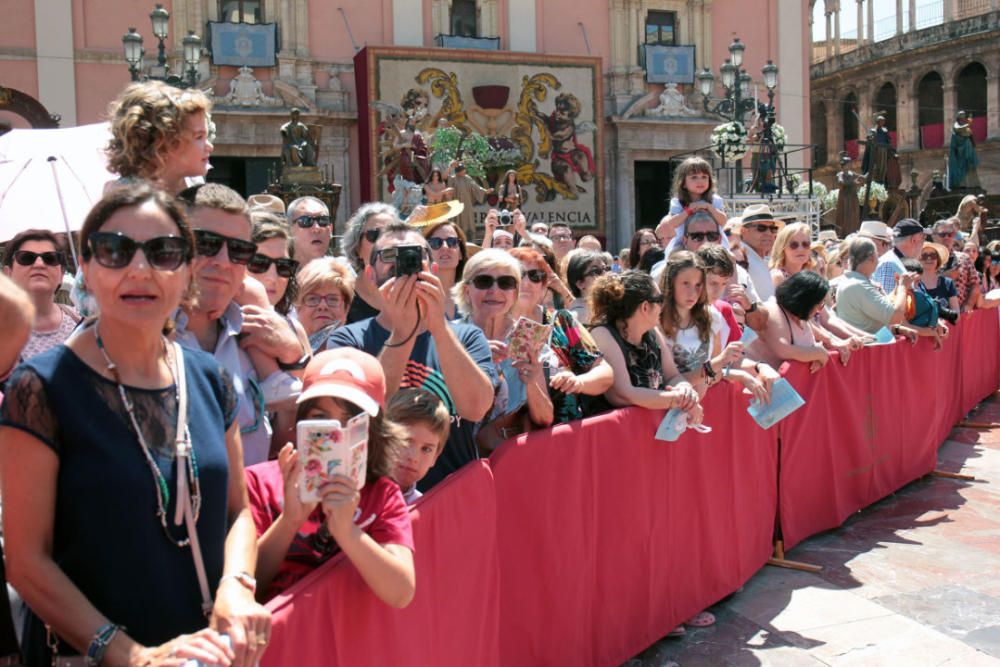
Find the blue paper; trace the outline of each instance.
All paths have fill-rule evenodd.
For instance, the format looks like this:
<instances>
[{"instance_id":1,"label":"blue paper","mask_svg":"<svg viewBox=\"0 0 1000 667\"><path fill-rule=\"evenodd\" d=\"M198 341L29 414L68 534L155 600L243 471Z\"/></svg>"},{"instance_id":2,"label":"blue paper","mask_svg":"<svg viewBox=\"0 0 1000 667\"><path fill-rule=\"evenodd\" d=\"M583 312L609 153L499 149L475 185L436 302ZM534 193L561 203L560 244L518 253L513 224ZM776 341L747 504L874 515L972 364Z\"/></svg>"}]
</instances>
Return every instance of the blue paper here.
<instances>
[{"instance_id":1,"label":"blue paper","mask_svg":"<svg viewBox=\"0 0 1000 667\"><path fill-rule=\"evenodd\" d=\"M753 329L748 326L745 326L740 341L745 347L748 346L758 339L759 337Z\"/></svg>"},{"instance_id":2,"label":"blue paper","mask_svg":"<svg viewBox=\"0 0 1000 667\"><path fill-rule=\"evenodd\" d=\"M672 408L667 411L656 432L655 438L662 441L672 442L677 440L684 432L687 428L687 417L685 413L678 408Z\"/></svg>"},{"instance_id":3,"label":"blue paper","mask_svg":"<svg viewBox=\"0 0 1000 667\"><path fill-rule=\"evenodd\" d=\"M883 345L895 343L895 337L887 327L883 327L874 334L875 338L874 342L866 343L870 346L875 345Z\"/></svg>"},{"instance_id":4,"label":"blue paper","mask_svg":"<svg viewBox=\"0 0 1000 667\"><path fill-rule=\"evenodd\" d=\"M756 401L752 401L747 411L761 427L766 430L805 404L804 400L786 379L781 378L772 385L771 398L770 404L761 404Z\"/></svg>"}]
</instances>

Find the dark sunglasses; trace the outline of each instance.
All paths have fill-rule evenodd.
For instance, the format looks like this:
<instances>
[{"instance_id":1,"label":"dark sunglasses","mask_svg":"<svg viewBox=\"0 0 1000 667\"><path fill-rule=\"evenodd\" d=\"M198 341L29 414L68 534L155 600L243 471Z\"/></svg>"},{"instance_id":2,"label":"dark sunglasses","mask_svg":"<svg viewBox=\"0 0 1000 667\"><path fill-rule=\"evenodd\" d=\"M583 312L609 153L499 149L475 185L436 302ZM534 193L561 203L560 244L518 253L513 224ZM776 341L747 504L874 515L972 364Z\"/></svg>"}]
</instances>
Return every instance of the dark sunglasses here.
<instances>
[{"instance_id":1,"label":"dark sunglasses","mask_svg":"<svg viewBox=\"0 0 1000 667\"><path fill-rule=\"evenodd\" d=\"M938 261L939 257L936 253L928 253L920 255L920 261Z\"/></svg>"},{"instance_id":2,"label":"dark sunglasses","mask_svg":"<svg viewBox=\"0 0 1000 667\"><path fill-rule=\"evenodd\" d=\"M44 264L49 267L54 267L62 265L63 261L63 256L61 252L55 251L49 251L41 253L36 253L31 251L19 250L14 255L13 259L21 266L30 266L34 265L37 259L41 258Z\"/></svg>"},{"instance_id":3,"label":"dark sunglasses","mask_svg":"<svg viewBox=\"0 0 1000 667\"><path fill-rule=\"evenodd\" d=\"M719 232L693 232L685 234L687 237L696 242L701 242L706 241L710 243L716 243L720 240L721 236Z\"/></svg>"},{"instance_id":4,"label":"dark sunglasses","mask_svg":"<svg viewBox=\"0 0 1000 667\"><path fill-rule=\"evenodd\" d=\"M174 271L191 258L191 249L186 239L174 236L158 237L141 242L119 233L107 232L94 232L88 236L88 247L94 258L103 267L113 269L121 269L126 267L132 262L137 250L141 249L147 261L154 269L162 271Z\"/></svg>"},{"instance_id":5,"label":"dark sunglasses","mask_svg":"<svg viewBox=\"0 0 1000 667\"><path fill-rule=\"evenodd\" d=\"M646 301L652 304L662 305L665 300L664 294L660 294L655 296L647 298Z\"/></svg>"},{"instance_id":6,"label":"dark sunglasses","mask_svg":"<svg viewBox=\"0 0 1000 667\"><path fill-rule=\"evenodd\" d=\"M800 249L800 248L805 249L810 247L810 242L806 241L807 242L791 241L787 243L788 248L794 251Z\"/></svg>"},{"instance_id":7,"label":"dark sunglasses","mask_svg":"<svg viewBox=\"0 0 1000 667\"><path fill-rule=\"evenodd\" d=\"M245 240L225 236L206 230L196 229L194 232L196 244L196 251L198 255L209 257L215 257L225 244L228 251L228 256L231 263L245 265L249 262L256 252L257 248L256 244Z\"/></svg>"},{"instance_id":8,"label":"dark sunglasses","mask_svg":"<svg viewBox=\"0 0 1000 667\"><path fill-rule=\"evenodd\" d=\"M248 271L255 274L262 274L267 272L272 264L274 264L278 276L284 278L290 278L294 276L300 264L295 260L287 258L282 258L274 259L261 254L254 254L247 265Z\"/></svg>"},{"instance_id":9,"label":"dark sunglasses","mask_svg":"<svg viewBox=\"0 0 1000 667\"><path fill-rule=\"evenodd\" d=\"M505 276L495 277L490 275L480 274L471 279L471 283L476 289L484 291L491 289L495 285L500 289L504 291L512 291L518 288L518 280L512 276Z\"/></svg>"},{"instance_id":10,"label":"dark sunglasses","mask_svg":"<svg viewBox=\"0 0 1000 667\"><path fill-rule=\"evenodd\" d=\"M431 250L439 250L445 244L450 248L455 249L460 246L460 239L457 237L451 237L443 239L437 237L433 237L427 240ZM379 231L377 230L368 230L371 231Z\"/></svg>"},{"instance_id":11,"label":"dark sunglasses","mask_svg":"<svg viewBox=\"0 0 1000 667\"><path fill-rule=\"evenodd\" d=\"M954 237L956 233L954 231L950 232L933 232L933 236L938 236L944 238L950 238Z\"/></svg>"},{"instance_id":12,"label":"dark sunglasses","mask_svg":"<svg viewBox=\"0 0 1000 667\"><path fill-rule=\"evenodd\" d=\"M373 228L371 229L365 230L363 235L365 239L371 243L375 243L379 237L381 233L381 229L377 228Z\"/></svg>"},{"instance_id":13,"label":"dark sunglasses","mask_svg":"<svg viewBox=\"0 0 1000 667\"><path fill-rule=\"evenodd\" d=\"M587 270L584 274L584 277L592 277L601 276L608 272L609 269L606 267L598 267Z\"/></svg>"},{"instance_id":14,"label":"dark sunglasses","mask_svg":"<svg viewBox=\"0 0 1000 667\"><path fill-rule=\"evenodd\" d=\"M332 222L330 215L322 215L312 216L304 215L296 218L294 221L300 228L308 229L318 224L322 228L330 226Z\"/></svg>"},{"instance_id":15,"label":"dark sunglasses","mask_svg":"<svg viewBox=\"0 0 1000 667\"><path fill-rule=\"evenodd\" d=\"M531 270L523 271L521 276L528 278L531 282L536 283L542 283L546 281L547 277L545 272L539 269L533 269Z\"/></svg>"},{"instance_id":16,"label":"dark sunglasses","mask_svg":"<svg viewBox=\"0 0 1000 667\"><path fill-rule=\"evenodd\" d=\"M760 233L777 233L778 229L777 225L769 225L757 223L758 224L753 224L746 226L753 229Z\"/></svg>"}]
</instances>

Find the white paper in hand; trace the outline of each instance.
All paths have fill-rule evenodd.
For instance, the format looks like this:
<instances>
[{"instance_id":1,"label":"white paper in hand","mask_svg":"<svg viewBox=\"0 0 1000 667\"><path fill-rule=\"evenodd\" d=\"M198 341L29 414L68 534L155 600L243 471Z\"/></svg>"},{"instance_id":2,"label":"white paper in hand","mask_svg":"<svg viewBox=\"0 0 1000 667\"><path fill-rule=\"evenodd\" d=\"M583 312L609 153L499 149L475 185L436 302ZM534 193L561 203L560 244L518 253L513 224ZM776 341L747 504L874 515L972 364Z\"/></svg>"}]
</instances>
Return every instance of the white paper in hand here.
<instances>
[{"instance_id":1,"label":"white paper in hand","mask_svg":"<svg viewBox=\"0 0 1000 667\"><path fill-rule=\"evenodd\" d=\"M702 424L689 424L686 413L679 408L671 408L665 415L656 432L655 438L662 441L671 442L675 441L689 428L694 431L701 433L710 433L712 429Z\"/></svg>"},{"instance_id":2,"label":"white paper in hand","mask_svg":"<svg viewBox=\"0 0 1000 667\"><path fill-rule=\"evenodd\" d=\"M805 404L804 400L786 379L781 378L772 385L771 398L770 404L762 404L756 401L752 401L747 411L761 427L766 430Z\"/></svg>"}]
</instances>

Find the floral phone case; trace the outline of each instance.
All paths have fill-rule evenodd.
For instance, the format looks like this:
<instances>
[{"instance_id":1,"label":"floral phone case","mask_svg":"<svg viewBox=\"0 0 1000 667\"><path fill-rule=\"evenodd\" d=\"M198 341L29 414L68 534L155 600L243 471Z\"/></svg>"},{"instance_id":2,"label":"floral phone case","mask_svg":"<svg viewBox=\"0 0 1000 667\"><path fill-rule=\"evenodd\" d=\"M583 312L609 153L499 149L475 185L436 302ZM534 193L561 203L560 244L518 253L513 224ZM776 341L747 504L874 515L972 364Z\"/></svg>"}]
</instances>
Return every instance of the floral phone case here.
<instances>
[{"instance_id":1,"label":"floral phone case","mask_svg":"<svg viewBox=\"0 0 1000 667\"><path fill-rule=\"evenodd\" d=\"M351 478L359 490L365 485L366 477L369 416L365 411L347 422L345 427L337 420L308 420L297 422L297 439L299 456L302 463L302 470L299 487L301 501L305 503L320 501L320 489L334 475L340 474Z\"/></svg>"},{"instance_id":2,"label":"floral phone case","mask_svg":"<svg viewBox=\"0 0 1000 667\"><path fill-rule=\"evenodd\" d=\"M537 360L545 343L547 343L552 332L552 325L544 325L524 317L520 317L515 323L508 344L508 356L515 361L532 360Z\"/></svg>"}]
</instances>

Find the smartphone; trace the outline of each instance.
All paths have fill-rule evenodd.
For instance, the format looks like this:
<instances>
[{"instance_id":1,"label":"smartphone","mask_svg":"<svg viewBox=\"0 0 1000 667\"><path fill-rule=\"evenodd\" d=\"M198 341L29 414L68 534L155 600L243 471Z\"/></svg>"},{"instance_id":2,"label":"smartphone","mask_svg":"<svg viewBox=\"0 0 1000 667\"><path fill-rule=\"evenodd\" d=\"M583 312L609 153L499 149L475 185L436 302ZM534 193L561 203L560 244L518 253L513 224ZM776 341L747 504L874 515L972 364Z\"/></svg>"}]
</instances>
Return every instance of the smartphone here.
<instances>
[{"instance_id":1,"label":"smartphone","mask_svg":"<svg viewBox=\"0 0 1000 667\"><path fill-rule=\"evenodd\" d=\"M508 356L517 361L530 361L538 358L544 345L548 342L553 329L552 325L544 325L522 316L516 321L508 342Z\"/></svg>"},{"instance_id":2,"label":"smartphone","mask_svg":"<svg viewBox=\"0 0 1000 667\"><path fill-rule=\"evenodd\" d=\"M423 265L424 250L422 246L418 245L401 245L396 247L395 276L401 276L417 274L422 271Z\"/></svg>"},{"instance_id":3,"label":"smartphone","mask_svg":"<svg viewBox=\"0 0 1000 667\"><path fill-rule=\"evenodd\" d=\"M334 475L344 475L351 478L358 489L364 488L366 477L369 419L368 413L363 412L348 421L346 425L342 425L339 420L305 420L297 423L297 444L302 470L299 482L300 498L304 504L321 501L320 489Z\"/></svg>"}]
</instances>

